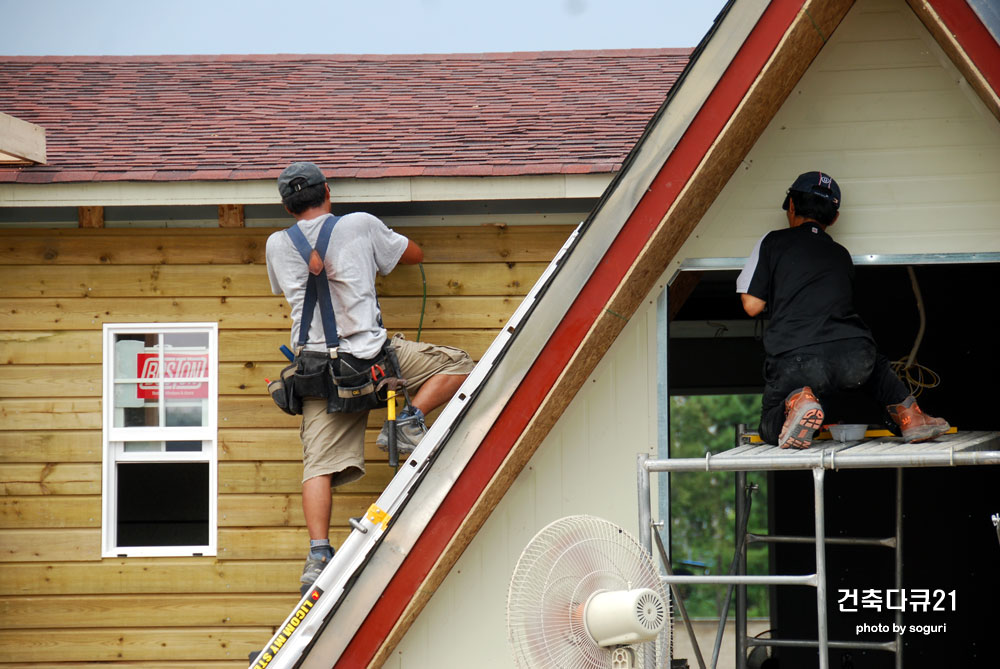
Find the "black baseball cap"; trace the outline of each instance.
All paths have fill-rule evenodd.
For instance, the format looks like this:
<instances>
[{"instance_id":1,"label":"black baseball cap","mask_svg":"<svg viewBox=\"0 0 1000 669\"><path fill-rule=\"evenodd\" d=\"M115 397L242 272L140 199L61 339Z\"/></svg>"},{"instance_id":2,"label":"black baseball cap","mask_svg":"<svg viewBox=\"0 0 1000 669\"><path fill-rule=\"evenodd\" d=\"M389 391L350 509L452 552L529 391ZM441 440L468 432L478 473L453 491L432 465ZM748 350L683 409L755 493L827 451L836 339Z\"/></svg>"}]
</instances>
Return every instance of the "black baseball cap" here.
<instances>
[{"instance_id":1,"label":"black baseball cap","mask_svg":"<svg viewBox=\"0 0 1000 669\"><path fill-rule=\"evenodd\" d=\"M813 194L831 201L835 210L839 209L841 196L841 192L837 183L830 175L816 171L800 174L787 192L781 208L787 212L789 205L790 193L793 191Z\"/></svg>"},{"instance_id":2,"label":"black baseball cap","mask_svg":"<svg viewBox=\"0 0 1000 669\"><path fill-rule=\"evenodd\" d=\"M318 167L313 162L295 162L285 169L278 178L278 190L283 200L308 187L318 185L326 182L326 178Z\"/></svg>"}]
</instances>

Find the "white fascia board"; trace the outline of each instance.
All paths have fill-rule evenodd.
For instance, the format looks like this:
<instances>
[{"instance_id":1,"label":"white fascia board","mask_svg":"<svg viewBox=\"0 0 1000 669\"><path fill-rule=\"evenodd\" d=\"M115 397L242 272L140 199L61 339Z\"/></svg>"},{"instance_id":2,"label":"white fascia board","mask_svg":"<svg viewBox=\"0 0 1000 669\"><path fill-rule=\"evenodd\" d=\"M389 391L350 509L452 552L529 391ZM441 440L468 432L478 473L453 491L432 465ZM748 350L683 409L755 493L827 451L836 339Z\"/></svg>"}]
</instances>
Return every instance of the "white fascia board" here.
<instances>
[{"instance_id":1,"label":"white fascia board","mask_svg":"<svg viewBox=\"0 0 1000 669\"><path fill-rule=\"evenodd\" d=\"M28 184L8 183L0 184L0 206L16 207L198 205L239 204L280 204L275 180L234 181L151 182L103 182ZM599 198L611 181L613 174L585 174L581 175L554 175L487 177L414 177L371 179L335 179L330 182L332 202L401 202L536 199Z\"/></svg>"}]
</instances>

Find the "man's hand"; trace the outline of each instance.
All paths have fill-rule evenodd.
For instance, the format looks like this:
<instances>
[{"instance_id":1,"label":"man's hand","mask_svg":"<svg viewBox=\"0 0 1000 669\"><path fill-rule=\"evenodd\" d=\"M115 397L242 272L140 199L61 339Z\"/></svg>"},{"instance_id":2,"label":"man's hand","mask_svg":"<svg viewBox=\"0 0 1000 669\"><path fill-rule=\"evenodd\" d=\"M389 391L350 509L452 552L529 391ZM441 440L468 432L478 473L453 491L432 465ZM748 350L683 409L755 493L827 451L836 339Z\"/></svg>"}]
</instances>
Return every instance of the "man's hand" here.
<instances>
[{"instance_id":1,"label":"man's hand","mask_svg":"<svg viewBox=\"0 0 1000 669\"><path fill-rule=\"evenodd\" d=\"M766 307L766 301L763 300L747 293L741 294L742 304L745 311L749 316L754 317L758 316Z\"/></svg>"}]
</instances>

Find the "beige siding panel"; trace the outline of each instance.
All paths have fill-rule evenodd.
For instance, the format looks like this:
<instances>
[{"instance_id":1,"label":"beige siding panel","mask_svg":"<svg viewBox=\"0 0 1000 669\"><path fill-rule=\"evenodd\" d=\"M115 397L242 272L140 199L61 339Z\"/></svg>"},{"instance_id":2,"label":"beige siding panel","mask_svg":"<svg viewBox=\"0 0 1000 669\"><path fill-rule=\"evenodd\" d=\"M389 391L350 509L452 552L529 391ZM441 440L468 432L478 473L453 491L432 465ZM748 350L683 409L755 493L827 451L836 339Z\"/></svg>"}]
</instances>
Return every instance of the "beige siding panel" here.
<instances>
[{"instance_id":1,"label":"beige siding panel","mask_svg":"<svg viewBox=\"0 0 1000 669\"><path fill-rule=\"evenodd\" d=\"M672 264L668 276L686 259L717 257L742 258L748 256L757 240L766 232L787 225L780 207L786 188L798 173L819 169L833 174L844 191L840 218L829 233L854 254L969 253L1000 252L1000 142L1000 126L905 3L864 0L856 3L702 220Z\"/></svg>"},{"instance_id":2,"label":"beige siding panel","mask_svg":"<svg viewBox=\"0 0 1000 669\"><path fill-rule=\"evenodd\" d=\"M389 666L407 669L426 667L465 667L473 656L479 669L509 668L515 665L506 641L506 599L509 580L519 556L534 534L548 523L567 514L590 514L614 521L635 535L638 527L636 500L636 453L656 454L656 394L655 295L638 311L502 499L395 650Z\"/></svg>"}]
</instances>

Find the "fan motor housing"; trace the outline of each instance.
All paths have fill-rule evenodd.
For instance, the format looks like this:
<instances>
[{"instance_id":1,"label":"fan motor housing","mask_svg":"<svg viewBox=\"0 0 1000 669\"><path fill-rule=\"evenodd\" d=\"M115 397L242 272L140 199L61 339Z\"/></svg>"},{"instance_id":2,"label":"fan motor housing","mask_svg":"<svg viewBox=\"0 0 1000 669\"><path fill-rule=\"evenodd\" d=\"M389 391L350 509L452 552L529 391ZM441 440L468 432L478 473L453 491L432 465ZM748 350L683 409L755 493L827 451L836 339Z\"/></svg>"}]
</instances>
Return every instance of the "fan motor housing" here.
<instances>
[{"instance_id":1,"label":"fan motor housing","mask_svg":"<svg viewBox=\"0 0 1000 669\"><path fill-rule=\"evenodd\" d=\"M598 645L604 647L654 641L666 622L667 614L666 604L658 593L648 587L630 590L600 591L593 594L586 603L584 613L584 623L587 631Z\"/></svg>"}]
</instances>

